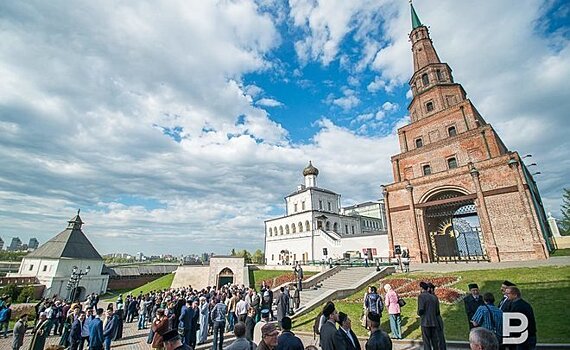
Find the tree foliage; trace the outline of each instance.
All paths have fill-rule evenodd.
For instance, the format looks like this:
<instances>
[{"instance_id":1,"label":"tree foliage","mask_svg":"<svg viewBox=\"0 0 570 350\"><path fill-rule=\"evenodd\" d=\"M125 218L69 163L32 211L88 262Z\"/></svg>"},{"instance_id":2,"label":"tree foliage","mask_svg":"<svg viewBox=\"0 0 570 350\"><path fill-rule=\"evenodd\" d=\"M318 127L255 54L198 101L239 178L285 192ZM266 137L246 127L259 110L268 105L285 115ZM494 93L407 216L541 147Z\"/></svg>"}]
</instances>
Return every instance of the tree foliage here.
<instances>
[{"instance_id":1,"label":"tree foliage","mask_svg":"<svg viewBox=\"0 0 570 350\"><path fill-rule=\"evenodd\" d=\"M232 249L231 254L231 256L242 257L244 258L245 262L245 263L252 264L250 263L259 264L264 264L264 256L263 252L259 249L258 249L252 254L248 251L244 249L245 250L238 250Z\"/></svg>"},{"instance_id":2,"label":"tree foliage","mask_svg":"<svg viewBox=\"0 0 570 350\"><path fill-rule=\"evenodd\" d=\"M561 207L562 217L560 228L560 231L561 235L570 235L570 189L566 188L564 188L563 198L563 202Z\"/></svg>"}]
</instances>

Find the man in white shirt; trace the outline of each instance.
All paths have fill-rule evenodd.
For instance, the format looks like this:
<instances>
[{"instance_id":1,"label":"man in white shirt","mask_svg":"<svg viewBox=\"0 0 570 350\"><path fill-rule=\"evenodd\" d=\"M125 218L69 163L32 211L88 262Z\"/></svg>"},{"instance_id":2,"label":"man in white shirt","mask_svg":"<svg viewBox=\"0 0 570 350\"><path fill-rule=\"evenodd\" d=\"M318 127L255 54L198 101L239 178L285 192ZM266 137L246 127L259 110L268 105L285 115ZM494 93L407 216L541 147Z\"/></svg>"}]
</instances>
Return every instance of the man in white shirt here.
<instances>
[{"instance_id":1,"label":"man in white shirt","mask_svg":"<svg viewBox=\"0 0 570 350\"><path fill-rule=\"evenodd\" d=\"M240 296L240 300L237 303L235 312L238 318L238 321L241 322L245 323L245 321L249 307L249 304L244 300L242 296Z\"/></svg>"}]
</instances>

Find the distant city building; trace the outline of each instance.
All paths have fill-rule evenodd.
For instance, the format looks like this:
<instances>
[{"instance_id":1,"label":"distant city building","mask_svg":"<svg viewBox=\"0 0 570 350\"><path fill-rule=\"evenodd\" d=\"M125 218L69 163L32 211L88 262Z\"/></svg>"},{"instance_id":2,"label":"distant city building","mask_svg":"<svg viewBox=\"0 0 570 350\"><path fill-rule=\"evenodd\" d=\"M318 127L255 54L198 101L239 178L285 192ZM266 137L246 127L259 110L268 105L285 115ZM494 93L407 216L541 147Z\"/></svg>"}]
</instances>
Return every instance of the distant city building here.
<instances>
[{"instance_id":1,"label":"distant city building","mask_svg":"<svg viewBox=\"0 0 570 350\"><path fill-rule=\"evenodd\" d=\"M30 250L34 250L38 248L39 246L39 241L35 238L30 238L28 245L28 249Z\"/></svg>"},{"instance_id":2,"label":"distant city building","mask_svg":"<svg viewBox=\"0 0 570 350\"><path fill-rule=\"evenodd\" d=\"M4 245L4 241L0 238L0 250L2 250Z\"/></svg>"},{"instance_id":3,"label":"distant city building","mask_svg":"<svg viewBox=\"0 0 570 350\"><path fill-rule=\"evenodd\" d=\"M75 217L70 220L66 229L24 257L17 273L9 273L7 277L37 277L41 284L45 284L44 297L56 295L66 298L72 295L82 300L90 293L105 293L109 276L101 274L103 266L103 259L85 235L81 229L83 223L78 213ZM70 284L74 271L84 273L89 270L81 279Z\"/></svg>"},{"instance_id":4,"label":"distant city building","mask_svg":"<svg viewBox=\"0 0 570 350\"><path fill-rule=\"evenodd\" d=\"M143 261L145 257L143 253L142 252L138 252L136 255L136 260L139 261Z\"/></svg>"},{"instance_id":5,"label":"distant city building","mask_svg":"<svg viewBox=\"0 0 570 350\"><path fill-rule=\"evenodd\" d=\"M19 237L13 237L11 242L7 249L9 251L20 251L22 247L22 242Z\"/></svg>"},{"instance_id":6,"label":"distant city building","mask_svg":"<svg viewBox=\"0 0 570 350\"><path fill-rule=\"evenodd\" d=\"M282 217L271 219L265 221L265 256L267 265L285 265L292 264L298 261L306 263L312 261L326 259L339 259L347 256L388 257L388 248L387 227L383 200L364 203L342 208L339 194L317 186L318 169L310 163L303 171L304 185L299 185L296 191L285 197L286 207L286 214Z\"/></svg>"}]
</instances>

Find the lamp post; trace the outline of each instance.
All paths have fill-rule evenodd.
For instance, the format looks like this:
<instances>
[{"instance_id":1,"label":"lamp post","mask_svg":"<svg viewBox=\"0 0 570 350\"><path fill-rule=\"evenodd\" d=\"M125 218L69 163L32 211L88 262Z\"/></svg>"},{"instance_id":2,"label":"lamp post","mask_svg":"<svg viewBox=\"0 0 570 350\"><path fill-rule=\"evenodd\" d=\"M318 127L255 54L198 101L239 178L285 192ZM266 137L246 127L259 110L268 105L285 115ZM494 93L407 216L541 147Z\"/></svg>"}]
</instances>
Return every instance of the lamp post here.
<instances>
[{"instance_id":1,"label":"lamp post","mask_svg":"<svg viewBox=\"0 0 570 350\"><path fill-rule=\"evenodd\" d=\"M67 285L67 289L72 291L71 292L70 301L73 302L75 297L76 291L82 278L89 273L90 269L90 265L89 267L88 265L84 272L76 266L73 266L72 272L69 280Z\"/></svg>"}]
</instances>

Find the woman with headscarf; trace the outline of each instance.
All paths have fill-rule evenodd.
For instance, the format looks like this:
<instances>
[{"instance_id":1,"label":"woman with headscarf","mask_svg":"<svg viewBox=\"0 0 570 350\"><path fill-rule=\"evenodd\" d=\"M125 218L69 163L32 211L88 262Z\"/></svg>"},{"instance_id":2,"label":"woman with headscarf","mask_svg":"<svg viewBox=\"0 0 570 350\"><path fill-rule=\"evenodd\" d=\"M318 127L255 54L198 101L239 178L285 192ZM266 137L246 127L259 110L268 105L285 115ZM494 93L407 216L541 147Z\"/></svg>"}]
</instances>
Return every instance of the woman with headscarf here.
<instances>
[{"instance_id":1,"label":"woman with headscarf","mask_svg":"<svg viewBox=\"0 0 570 350\"><path fill-rule=\"evenodd\" d=\"M207 301L206 297L202 296L199 300L200 300L200 307L199 305L200 313L200 331L199 335L198 344L202 344L206 342L208 334L209 320L209 305Z\"/></svg>"},{"instance_id":2,"label":"woman with headscarf","mask_svg":"<svg viewBox=\"0 0 570 350\"><path fill-rule=\"evenodd\" d=\"M163 338L163 334L169 330L169 320L166 314L164 309L158 309L157 312L156 317L152 324L151 328L153 332L153 338L151 348L156 349L163 349L164 347Z\"/></svg>"},{"instance_id":3,"label":"woman with headscarf","mask_svg":"<svg viewBox=\"0 0 570 350\"><path fill-rule=\"evenodd\" d=\"M390 326L393 338L398 339L402 339L401 332L401 314L400 305L398 302L399 297L397 293L393 290L390 284L385 284L384 289L386 293L385 296L385 306L387 309L389 316Z\"/></svg>"}]
</instances>

